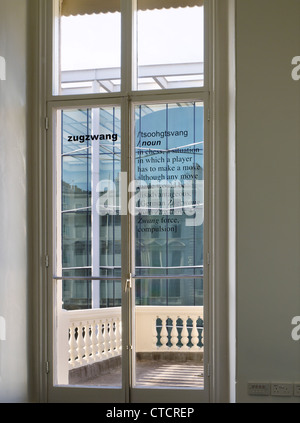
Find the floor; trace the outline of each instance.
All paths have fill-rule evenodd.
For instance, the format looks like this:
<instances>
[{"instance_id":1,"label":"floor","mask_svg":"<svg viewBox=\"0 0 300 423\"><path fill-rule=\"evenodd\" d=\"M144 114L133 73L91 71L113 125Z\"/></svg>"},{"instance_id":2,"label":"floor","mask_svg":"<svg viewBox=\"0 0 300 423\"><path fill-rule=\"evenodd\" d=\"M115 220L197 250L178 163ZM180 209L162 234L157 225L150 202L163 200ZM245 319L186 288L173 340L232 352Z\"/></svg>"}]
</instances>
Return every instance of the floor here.
<instances>
[{"instance_id":1,"label":"floor","mask_svg":"<svg viewBox=\"0 0 300 423\"><path fill-rule=\"evenodd\" d=\"M154 361L145 360L137 362L136 375L136 387L155 387L153 386L162 387L198 388L203 388L204 379L203 376L203 365L194 363L195 362L174 363L166 361ZM79 385L92 386L111 386L116 387L121 386L121 367L120 366L108 370L99 376L88 380L83 383Z\"/></svg>"}]
</instances>

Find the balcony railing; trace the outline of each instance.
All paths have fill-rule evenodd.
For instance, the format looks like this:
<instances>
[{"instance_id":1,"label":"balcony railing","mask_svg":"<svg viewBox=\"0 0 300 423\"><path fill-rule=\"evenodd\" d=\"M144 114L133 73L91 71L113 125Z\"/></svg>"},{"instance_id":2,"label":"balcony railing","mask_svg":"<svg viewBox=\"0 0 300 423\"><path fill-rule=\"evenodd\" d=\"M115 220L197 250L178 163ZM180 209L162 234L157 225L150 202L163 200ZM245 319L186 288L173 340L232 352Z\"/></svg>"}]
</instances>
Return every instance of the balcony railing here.
<instances>
[{"instance_id":1,"label":"balcony railing","mask_svg":"<svg viewBox=\"0 0 300 423\"><path fill-rule=\"evenodd\" d=\"M118 357L122 354L122 338L121 307L110 308L68 311L63 310L59 313L58 322L57 352L58 384L68 384L70 370ZM135 328L136 335L134 348L137 353L162 352L203 352L204 339L203 320L203 307L199 306L136 306L135 311Z\"/></svg>"}]
</instances>

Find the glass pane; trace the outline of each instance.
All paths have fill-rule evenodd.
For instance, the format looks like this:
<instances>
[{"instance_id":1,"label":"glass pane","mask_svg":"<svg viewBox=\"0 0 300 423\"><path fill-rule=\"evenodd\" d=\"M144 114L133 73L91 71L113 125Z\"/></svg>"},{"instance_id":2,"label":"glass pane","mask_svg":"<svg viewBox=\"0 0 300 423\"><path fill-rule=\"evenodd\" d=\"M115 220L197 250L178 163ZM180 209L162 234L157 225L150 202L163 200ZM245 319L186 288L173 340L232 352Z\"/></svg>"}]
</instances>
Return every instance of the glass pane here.
<instances>
[{"instance_id":1,"label":"glass pane","mask_svg":"<svg viewBox=\"0 0 300 423\"><path fill-rule=\"evenodd\" d=\"M91 276L91 268L83 269L72 269L63 271L63 276L68 278L72 276L77 278L73 280L71 279L64 280L62 284L63 309L68 310L91 309L91 289L92 285L90 281L83 278L86 277ZM80 277L84 279L76 279Z\"/></svg>"},{"instance_id":2,"label":"glass pane","mask_svg":"<svg viewBox=\"0 0 300 423\"><path fill-rule=\"evenodd\" d=\"M168 89L194 87L203 87L204 61L204 33L203 0L188 1L184 0L163 0L157 8L151 7L151 1L138 0L137 34L138 78L138 90L159 89Z\"/></svg>"},{"instance_id":3,"label":"glass pane","mask_svg":"<svg viewBox=\"0 0 300 423\"><path fill-rule=\"evenodd\" d=\"M121 352L122 338L121 315L121 231L119 181L120 177L121 141L120 107L102 107L83 109L65 109L57 112L56 166L56 203L57 207L56 224L56 274L59 278L56 283L56 324L55 328L56 362L56 383L66 385L103 386L121 387ZM111 371L115 372L112 378Z\"/></svg>"},{"instance_id":4,"label":"glass pane","mask_svg":"<svg viewBox=\"0 0 300 423\"><path fill-rule=\"evenodd\" d=\"M204 108L201 102L190 103L185 102L173 104L148 104L135 106L135 187L131 208L135 221L135 275L140 276L135 285L135 306L136 386L158 386L204 388L203 369L203 314L204 310L203 295L203 256L204 234L203 230L204 214Z\"/></svg>"},{"instance_id":5,"label":"glass pane","mask_svg":"<svg viewBox=\"0 0 300 423\"><path fill-rule=\"evenodd\" d=\"M91 266L91 214L89 210L84 212L80 212L62 213L62 266L64 269L72 267L79 268Z\"/></svg>"},{"instance_id":6,"label":"glass pane","mask_svg":"<svg viewBox=\"0 0 300 423\"><path fill-rule=\"evenodd\" d=\"M55 56L56 62L54 79L56 80L54 94L66 95L71 94L103 93L120 91L121 25L120 2L114 0L114 7L101 6L101 2L93 2L62 0L59 14L59 25L56 31L56 52Z\"/></svg>"},{"instance_id":7,"label":"glass pane","mask_svg":"<svg viewBox=\"0 0 300 423\"><path fill-rule=\"evenodd\" d=\"M87 207L91 205L91 186L90 175L91 159L89 149L85 152L69 155L64 155L62 159L62 171L64 183L62 187L62 209L65 210L79 209Z\"/></svg>"}]
</instances>

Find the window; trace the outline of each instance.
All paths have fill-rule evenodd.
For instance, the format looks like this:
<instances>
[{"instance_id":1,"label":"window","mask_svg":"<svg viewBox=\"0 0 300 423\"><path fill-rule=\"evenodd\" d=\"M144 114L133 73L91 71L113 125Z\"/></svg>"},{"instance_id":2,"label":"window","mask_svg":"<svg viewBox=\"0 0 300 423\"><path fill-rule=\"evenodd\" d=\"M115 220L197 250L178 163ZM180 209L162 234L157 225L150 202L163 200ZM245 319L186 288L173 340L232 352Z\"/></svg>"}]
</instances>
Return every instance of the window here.
<instances>
[{"instance_id":1,"label":"window","mask_svg":"<svg viewBox=\"0 0 300 423\"><path fill-rule=\"evenodd\" d=\"M177 1L163 0L159 1L147 0L137 0L135 16L133 23L135 29L134 62L132 76L133 90L144 90L170 89L204 87L204 13L203 0L187 0ZM57 71L54 75L54 94L62 94L115 93L121 91L121 57L122 19L121 10L123 6L121 0L109 1L82 1L62 0L58 14L60 24L57 43L60 54L56 56L55 67Z\"/></svg>"},{"instance_id":2,"label":"window","mask_svg":"<svg viewBox=\"0 0 300 423\"><path fill-rule=\"evenodd\" d=\"M185 394L195 398L207 398L209 393L207 365L209 345L204 342L203 331L209 334L208 313L208 284L207 257L209 232L207 159L209 152L209 86L206 72L205 9L203 0L142 0L98 1L62 0L54 3L55 22L52 76L52 88L48 103L51 114L53 167L53 219L51 223L55 237L52 245L54 261L53 278L55 285L53 302L54 312L53 348L55 360L53 387L76 386L86 383L74 376L79 368L97 368L104 372L102 362L122 362L122 370L115 385L122 393L130 391L131 400L144 398L147 382L138 376L140 363L149 355L154 361L158 347L160 359L168 352L189 362L195 357L194 367L201 377L196 381L187 381ZM183 386L179 376L166 395ZM103 389L107 386L102 378L95 385ZM153 386L158 389L160 384L156 381Z\"/></svg>"},{"instance_id":3,"label":"window","mask_svg":"<svg viewBox=\"0 0 300 423\"><path fill-rule=\"evenodd\" d=\"M204 58L203 7L200 7L203 2L199 1L192 2L194 7L184 7L188 2L180 2L180 7L174 8L174 2L161 2L160 8L149 8L153 2L142 0L137 0L137 88L140 90L199 87L203 86L203 82L204 70L203 71ZM164 3L169 3L169 7L163 7ZM197 49L194 47L197 42Z\"/></svg>"}]
</instances>

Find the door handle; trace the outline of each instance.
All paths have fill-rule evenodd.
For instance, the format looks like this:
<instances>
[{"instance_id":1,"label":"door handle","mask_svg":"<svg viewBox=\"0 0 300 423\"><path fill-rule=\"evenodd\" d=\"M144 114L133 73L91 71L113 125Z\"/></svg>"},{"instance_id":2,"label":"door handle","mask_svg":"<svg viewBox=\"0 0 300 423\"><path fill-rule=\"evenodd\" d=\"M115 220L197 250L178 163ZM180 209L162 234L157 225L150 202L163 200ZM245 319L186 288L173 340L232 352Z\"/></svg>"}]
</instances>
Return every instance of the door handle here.
<instances>
[{"instance_id":1,"label":"door handle","mask_svg":"<svg viewBox=\"0 0 300 423\"><path fill-rule=\"evenodd\" d=\"M124 291L125 289L125 293L127 293L130 288L131 290L132 286L132 276L130 272L129 278L126 279L125 287Z\"/></svg>"}]
</instances>

